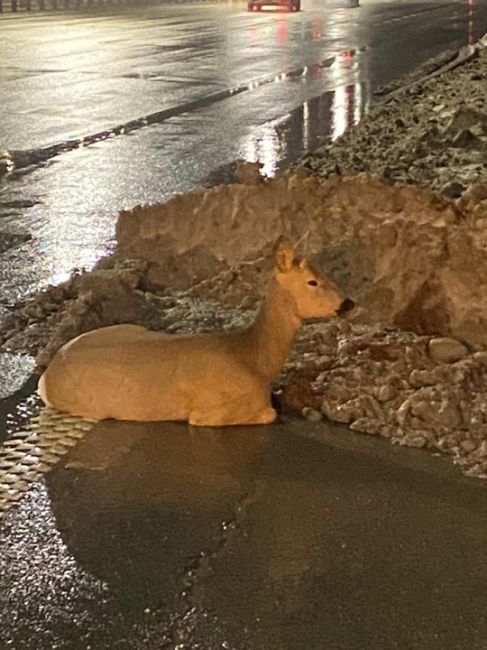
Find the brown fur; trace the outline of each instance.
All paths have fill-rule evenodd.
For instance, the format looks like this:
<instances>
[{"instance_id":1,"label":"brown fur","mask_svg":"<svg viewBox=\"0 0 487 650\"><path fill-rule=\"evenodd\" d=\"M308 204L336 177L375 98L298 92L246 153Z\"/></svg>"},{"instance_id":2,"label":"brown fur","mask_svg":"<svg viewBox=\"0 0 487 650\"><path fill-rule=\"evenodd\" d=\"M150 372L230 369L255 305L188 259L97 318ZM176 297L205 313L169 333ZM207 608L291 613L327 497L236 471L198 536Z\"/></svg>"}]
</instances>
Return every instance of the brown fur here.
<instances>
[{"instance_id":1,"label":"brown fur","mask_svg":"<svg viewBox=\"0 0 487 650\"><path fill-rule=\"evenodd\" d=\"M62 411L97 420L108 418L144 421L167 420L188 420L191 425L210 426L271 423L277 417L270 401L272 380L281 372L296 334L305 318L333 316L344 300L335 286L312 270L305 260L296 260L289 244L281 242L276 251L276 266L261 308L254 322L248 327L235 332L187 336L171 336L151 331L137 325L117 325L98 329L79 336L61 348L39 381L39 392L44 402ZM317 282L316 286L308 285L309 281Z\"/></svg>"}]
</instances>

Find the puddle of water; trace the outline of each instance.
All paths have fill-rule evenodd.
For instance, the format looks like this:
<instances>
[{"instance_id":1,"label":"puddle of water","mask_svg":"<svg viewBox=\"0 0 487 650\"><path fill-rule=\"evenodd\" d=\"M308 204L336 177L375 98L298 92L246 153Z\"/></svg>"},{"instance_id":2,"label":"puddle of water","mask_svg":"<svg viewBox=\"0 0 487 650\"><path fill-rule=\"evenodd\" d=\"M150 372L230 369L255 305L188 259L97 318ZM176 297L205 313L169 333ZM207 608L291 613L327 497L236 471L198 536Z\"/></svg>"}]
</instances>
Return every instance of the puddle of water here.
<instances>
[{"instance_id":1,"label":"puddle of water","mask_svg":"<svg viewBox=\"0 0 487 650\"><path fill-rule=\"evenodd\" d=\"M110 647L129 639L127 647L141 649L150 629L154 647L165 647L166 627L170 639L174 639L175 628L187 635L191 633L188 613L195 610L187 594L192 588L195 573L202 571L212 556L224 546L255 479L255 467L269 442L269 428L199 431L193 435L184 425L120 423L106 422L93 431L71 453L67 464L51 473L45 483L37 483L16 506L0 519L0 588L8 597L8 615L0 632L0 643L16 646L36 640L36 646L43 650L68 643L74 632L82 632L83 644L89 647ZM183 621L174 621L178 607ZM11 615L20 610L23 616Z\"/></svg>"}]
</instances>

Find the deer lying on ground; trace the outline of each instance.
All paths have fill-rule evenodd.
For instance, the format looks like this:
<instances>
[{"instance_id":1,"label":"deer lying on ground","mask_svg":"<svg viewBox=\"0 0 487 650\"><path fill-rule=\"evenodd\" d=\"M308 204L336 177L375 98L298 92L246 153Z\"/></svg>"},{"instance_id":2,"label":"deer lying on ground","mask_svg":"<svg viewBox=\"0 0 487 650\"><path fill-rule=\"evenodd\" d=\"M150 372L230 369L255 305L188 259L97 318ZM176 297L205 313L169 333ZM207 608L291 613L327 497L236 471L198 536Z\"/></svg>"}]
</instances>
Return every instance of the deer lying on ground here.
<instances>
[{"instance_id":1,"label":"deer lying on ground","mask_svg":"<svg viewBox=\"0 0 487 650\"><path fill-rule=\"evenodd\" d=\"M336 287L313 270L305 259L296 258L292 246L281 240L276 248L276 264L261 307L255 320L250 326L234 332L183 336L158 333L137 325L125 324L100 328L81 335L61 347L40 379L39 392L45 403L61 411L96 420L108 418L139 421L184 420L195 426L213 426L272 423L278 415L271 405L271 384L281 371L303 319L334 316L353 307L352 301L344 299Z\"/></svg>"}]
</instances>

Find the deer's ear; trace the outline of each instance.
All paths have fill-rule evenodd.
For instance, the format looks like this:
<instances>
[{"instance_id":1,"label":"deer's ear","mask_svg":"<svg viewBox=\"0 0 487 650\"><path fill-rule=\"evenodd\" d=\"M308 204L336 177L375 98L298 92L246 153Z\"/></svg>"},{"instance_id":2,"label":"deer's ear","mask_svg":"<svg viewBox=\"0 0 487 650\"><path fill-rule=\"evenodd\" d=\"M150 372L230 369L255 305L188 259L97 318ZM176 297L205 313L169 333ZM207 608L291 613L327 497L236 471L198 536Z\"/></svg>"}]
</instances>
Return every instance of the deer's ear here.
<instances>
[{"instance_id":1,"label":"deer's ear","mask_svg":"<svg viewBox=\"0 0 487 650\"><path fill-rule=\"evenodd\" d=\"M294 258L294 250L288 240L282 237L276 242L275 249L275 255L276 265L277 269L281 272L289 272L293 266Z\"/></svg>"}]
</instances>

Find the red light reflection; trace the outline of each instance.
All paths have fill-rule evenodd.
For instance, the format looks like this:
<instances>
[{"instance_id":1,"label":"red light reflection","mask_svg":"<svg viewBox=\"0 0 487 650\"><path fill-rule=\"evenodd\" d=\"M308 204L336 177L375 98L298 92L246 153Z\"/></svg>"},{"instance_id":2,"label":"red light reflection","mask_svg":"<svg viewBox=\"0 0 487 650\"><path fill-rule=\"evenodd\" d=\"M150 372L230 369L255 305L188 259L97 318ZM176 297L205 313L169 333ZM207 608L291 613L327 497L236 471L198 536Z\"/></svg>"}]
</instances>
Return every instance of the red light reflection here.
<instances>
[{"instance_id":1,"label":"red light reflection","mask_svg":"<svg viewBox=\"0 0 487 650\"><path fill-rule=\"evenodd\" d=\"M277 41L280 43L284 43L288 41L289 35L288 28L286 22L281 20L278 24L276 29Z\"/></svg>"},{"instance_id":2,"label":"red light reflection","mask_svg":"<svg viewBox=\"0 0 487 650\"><path fill-rule=\"evenodd\" d=\"M311 24L312 36L313 39L316 39L321 38L322 34L322 21L318 19L314 19Z\"/></svg>"},{"instance_id":3,"label":"red light reflection","mask_svg":"<svg viewBox=\"0 0 487 650\"><path fill-rule=\"evenodd\" d=\"M475 39L474 35L473 24L473 16L474 0L467 0L468 14L468 41L469 45L473 44Z\"/></svg>"}]
</instances>

